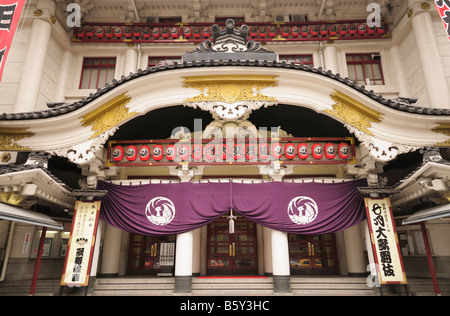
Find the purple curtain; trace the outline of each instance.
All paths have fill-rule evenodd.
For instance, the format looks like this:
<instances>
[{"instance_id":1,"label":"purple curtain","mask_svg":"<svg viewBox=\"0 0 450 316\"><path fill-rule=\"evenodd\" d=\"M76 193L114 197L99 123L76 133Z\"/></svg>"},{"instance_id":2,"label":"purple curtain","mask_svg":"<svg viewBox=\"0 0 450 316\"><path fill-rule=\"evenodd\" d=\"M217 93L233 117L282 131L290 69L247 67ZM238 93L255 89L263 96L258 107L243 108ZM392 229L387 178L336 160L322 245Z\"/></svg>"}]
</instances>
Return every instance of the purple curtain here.
<instances>
[{"instance_id":1,"label":"purple curtain","mask_svg":"<svg viewBox=\"0 0 450 316\"><path fill-rule=\"evenodd\" d=\"M233 182L219 183L183 183L124 186L99 181L97 189L108 190L108 194L102 199L100 218L109 224L126 231L147 235L162 235L183 233L201 227L214 221L231 209L254 222L273 229L294 234L320 234L331 233L343 230L359 223L365 219L364 198L356 188L368 185L365 179L347 182L331 183L297 183L279 182L257 183L237 183Z\"/></svg>"}]
</instances>

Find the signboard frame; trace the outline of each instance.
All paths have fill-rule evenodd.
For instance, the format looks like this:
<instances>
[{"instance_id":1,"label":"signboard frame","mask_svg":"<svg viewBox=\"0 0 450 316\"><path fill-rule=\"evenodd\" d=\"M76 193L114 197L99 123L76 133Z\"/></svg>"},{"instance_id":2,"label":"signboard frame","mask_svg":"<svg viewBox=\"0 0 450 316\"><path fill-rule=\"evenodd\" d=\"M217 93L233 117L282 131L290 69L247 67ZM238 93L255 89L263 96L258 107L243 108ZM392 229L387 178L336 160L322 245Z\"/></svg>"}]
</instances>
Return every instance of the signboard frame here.
<instances>
[{"instance_id":1,"label":"signboard frame","mask_svg":"<svg viewBox=\"0 0 450 316\"><path fill-rule=\"evenodd\" d=\"M402 257L397 233L393 216L390 198L365 198L365 203L368 225L370 234L373 253L377 269L377 273L380 284L407 284L407 280ZM387 272L392 275L387 276ZM387 238L378 238L383 236Z\"/></svg>"},{"instance_id":2,"label":"signboard frame","mask_svg":"<svg viewBox=\"0 0 450 316\"><path fill-rule=\"evenodd\" d=\"M83 201L77 200L75 205L71 231L67 247L67 252L62 276L60 285L72 287L88 286L97 232L101 201ZM77 280L73 279L75 274L79 275ZM67 280L70 276L71 280Z\"/></svg>"}]
</instances>

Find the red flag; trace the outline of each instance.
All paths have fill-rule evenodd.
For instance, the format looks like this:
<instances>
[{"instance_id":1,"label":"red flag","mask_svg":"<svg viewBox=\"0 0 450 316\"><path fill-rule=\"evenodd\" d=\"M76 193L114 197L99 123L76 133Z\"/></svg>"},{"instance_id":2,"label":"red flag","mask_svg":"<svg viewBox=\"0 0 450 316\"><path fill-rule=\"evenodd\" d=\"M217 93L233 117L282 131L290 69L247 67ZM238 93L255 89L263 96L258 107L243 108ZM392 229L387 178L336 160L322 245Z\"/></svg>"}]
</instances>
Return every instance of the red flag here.
<instances>
[{"instance_id":1,"label":"red flag","mask_svg":"<svg viewBox=\"0 0 450 316\"><path fill-rule=\"evenodd\" d=\"M438 11L443 21L447 36L449 36L448 37L450 41L450 0L435 0L435 3Z\"/></svg>"},{"instance_id":2,"label":"red flag","mask_svg":"<svg viewBox=\"0 0 450 316\"><path fill-rule=\"evenodd\" d=\"M13 40L14 34L20 18L24 5L26 0L0 0L0 82L2 77L4 67L6 60L8 54Z\"/></svg>"}]
</instances>

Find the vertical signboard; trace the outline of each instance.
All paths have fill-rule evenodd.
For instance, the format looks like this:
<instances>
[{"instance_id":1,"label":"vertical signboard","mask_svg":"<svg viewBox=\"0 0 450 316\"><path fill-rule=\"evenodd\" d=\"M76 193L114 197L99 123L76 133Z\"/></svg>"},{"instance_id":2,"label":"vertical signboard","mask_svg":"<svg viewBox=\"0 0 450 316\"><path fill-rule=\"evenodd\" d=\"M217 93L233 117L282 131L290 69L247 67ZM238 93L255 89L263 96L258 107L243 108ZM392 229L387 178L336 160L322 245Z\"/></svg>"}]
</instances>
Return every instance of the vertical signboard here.
<instances>
[{"instance_id":1,"label":"vertical signboard","mask_svg":"<svg viewBox=\"0 0 450 316\"><path fill-rule=\"evenodd\" d=\"M0 0L0 81L1 83L3 71L6 61L7 56L11 47L14 35L16 29L26 0Z\"/></svg>"},{"instance_id":2,"label":"vertical signboard","mask_svg":"<svg viewBox=\"0 0 450 316\"><path fill-rule=\"evenodd\" d=\"M443 21L444 27L446 31L446 33L450 41L450 0L435 0L435 3L438 11Z\"/></svg>"},{"instance_id":3,"label":"vertical signboard","mask_svg":"<svg viewBox=\"0 0 450 316\"><path fill-rule=\"evenodd\" d=\"M372 247L374 254L375 262L377 266L377 272L380 284L407 284L407 282L402 259L397 235L393 218L392 210L389 198L365 198L365 202L367 217L371 239Z\"/></svg>"},{"instance_id":4,"label":"vertical signboard","mask_svg":"<svg viewBox=\"0 0 450 316\"><path fill-rule=\"evenodd\" d=\"M74 214L72 224L71 234L69 238L67 253L61 282L61 286L87 286L89 281L89 276L95 242L100 206L101 201L76 201Z\"/></svg>"}]
</instances>

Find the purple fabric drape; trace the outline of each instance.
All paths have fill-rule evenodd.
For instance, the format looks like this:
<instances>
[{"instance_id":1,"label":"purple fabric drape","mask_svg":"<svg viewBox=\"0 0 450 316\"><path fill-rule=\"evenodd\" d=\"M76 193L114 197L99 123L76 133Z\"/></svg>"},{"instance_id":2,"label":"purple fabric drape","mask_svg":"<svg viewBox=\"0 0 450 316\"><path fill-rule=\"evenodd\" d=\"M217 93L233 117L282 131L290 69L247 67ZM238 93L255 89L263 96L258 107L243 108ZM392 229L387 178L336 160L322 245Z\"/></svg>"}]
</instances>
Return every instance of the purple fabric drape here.
<instances>
[{"instance_id":1,"label":"purple fabric drape","mask_svg":"<svg viewBox=\"0 0 450 316\"><path fill-rule=\"evenodd\" d=\"M358 192L357 187L367 186L366 180L354 180L356 181L333 183L297 183L279 182L257 183L237 183L233 182L219 183L183 183L124 186L99 181L97 189L108 190L108 194L102 200L100 218L109 224L126 231L147 235L162 235L183 233L201 227L214 221L232 208L243 216L256 223L280 231L296 234L320 234L331 233L343 230L359 223L365 219L364 200L363 195Z\"/></svg>"}]
</instances>

